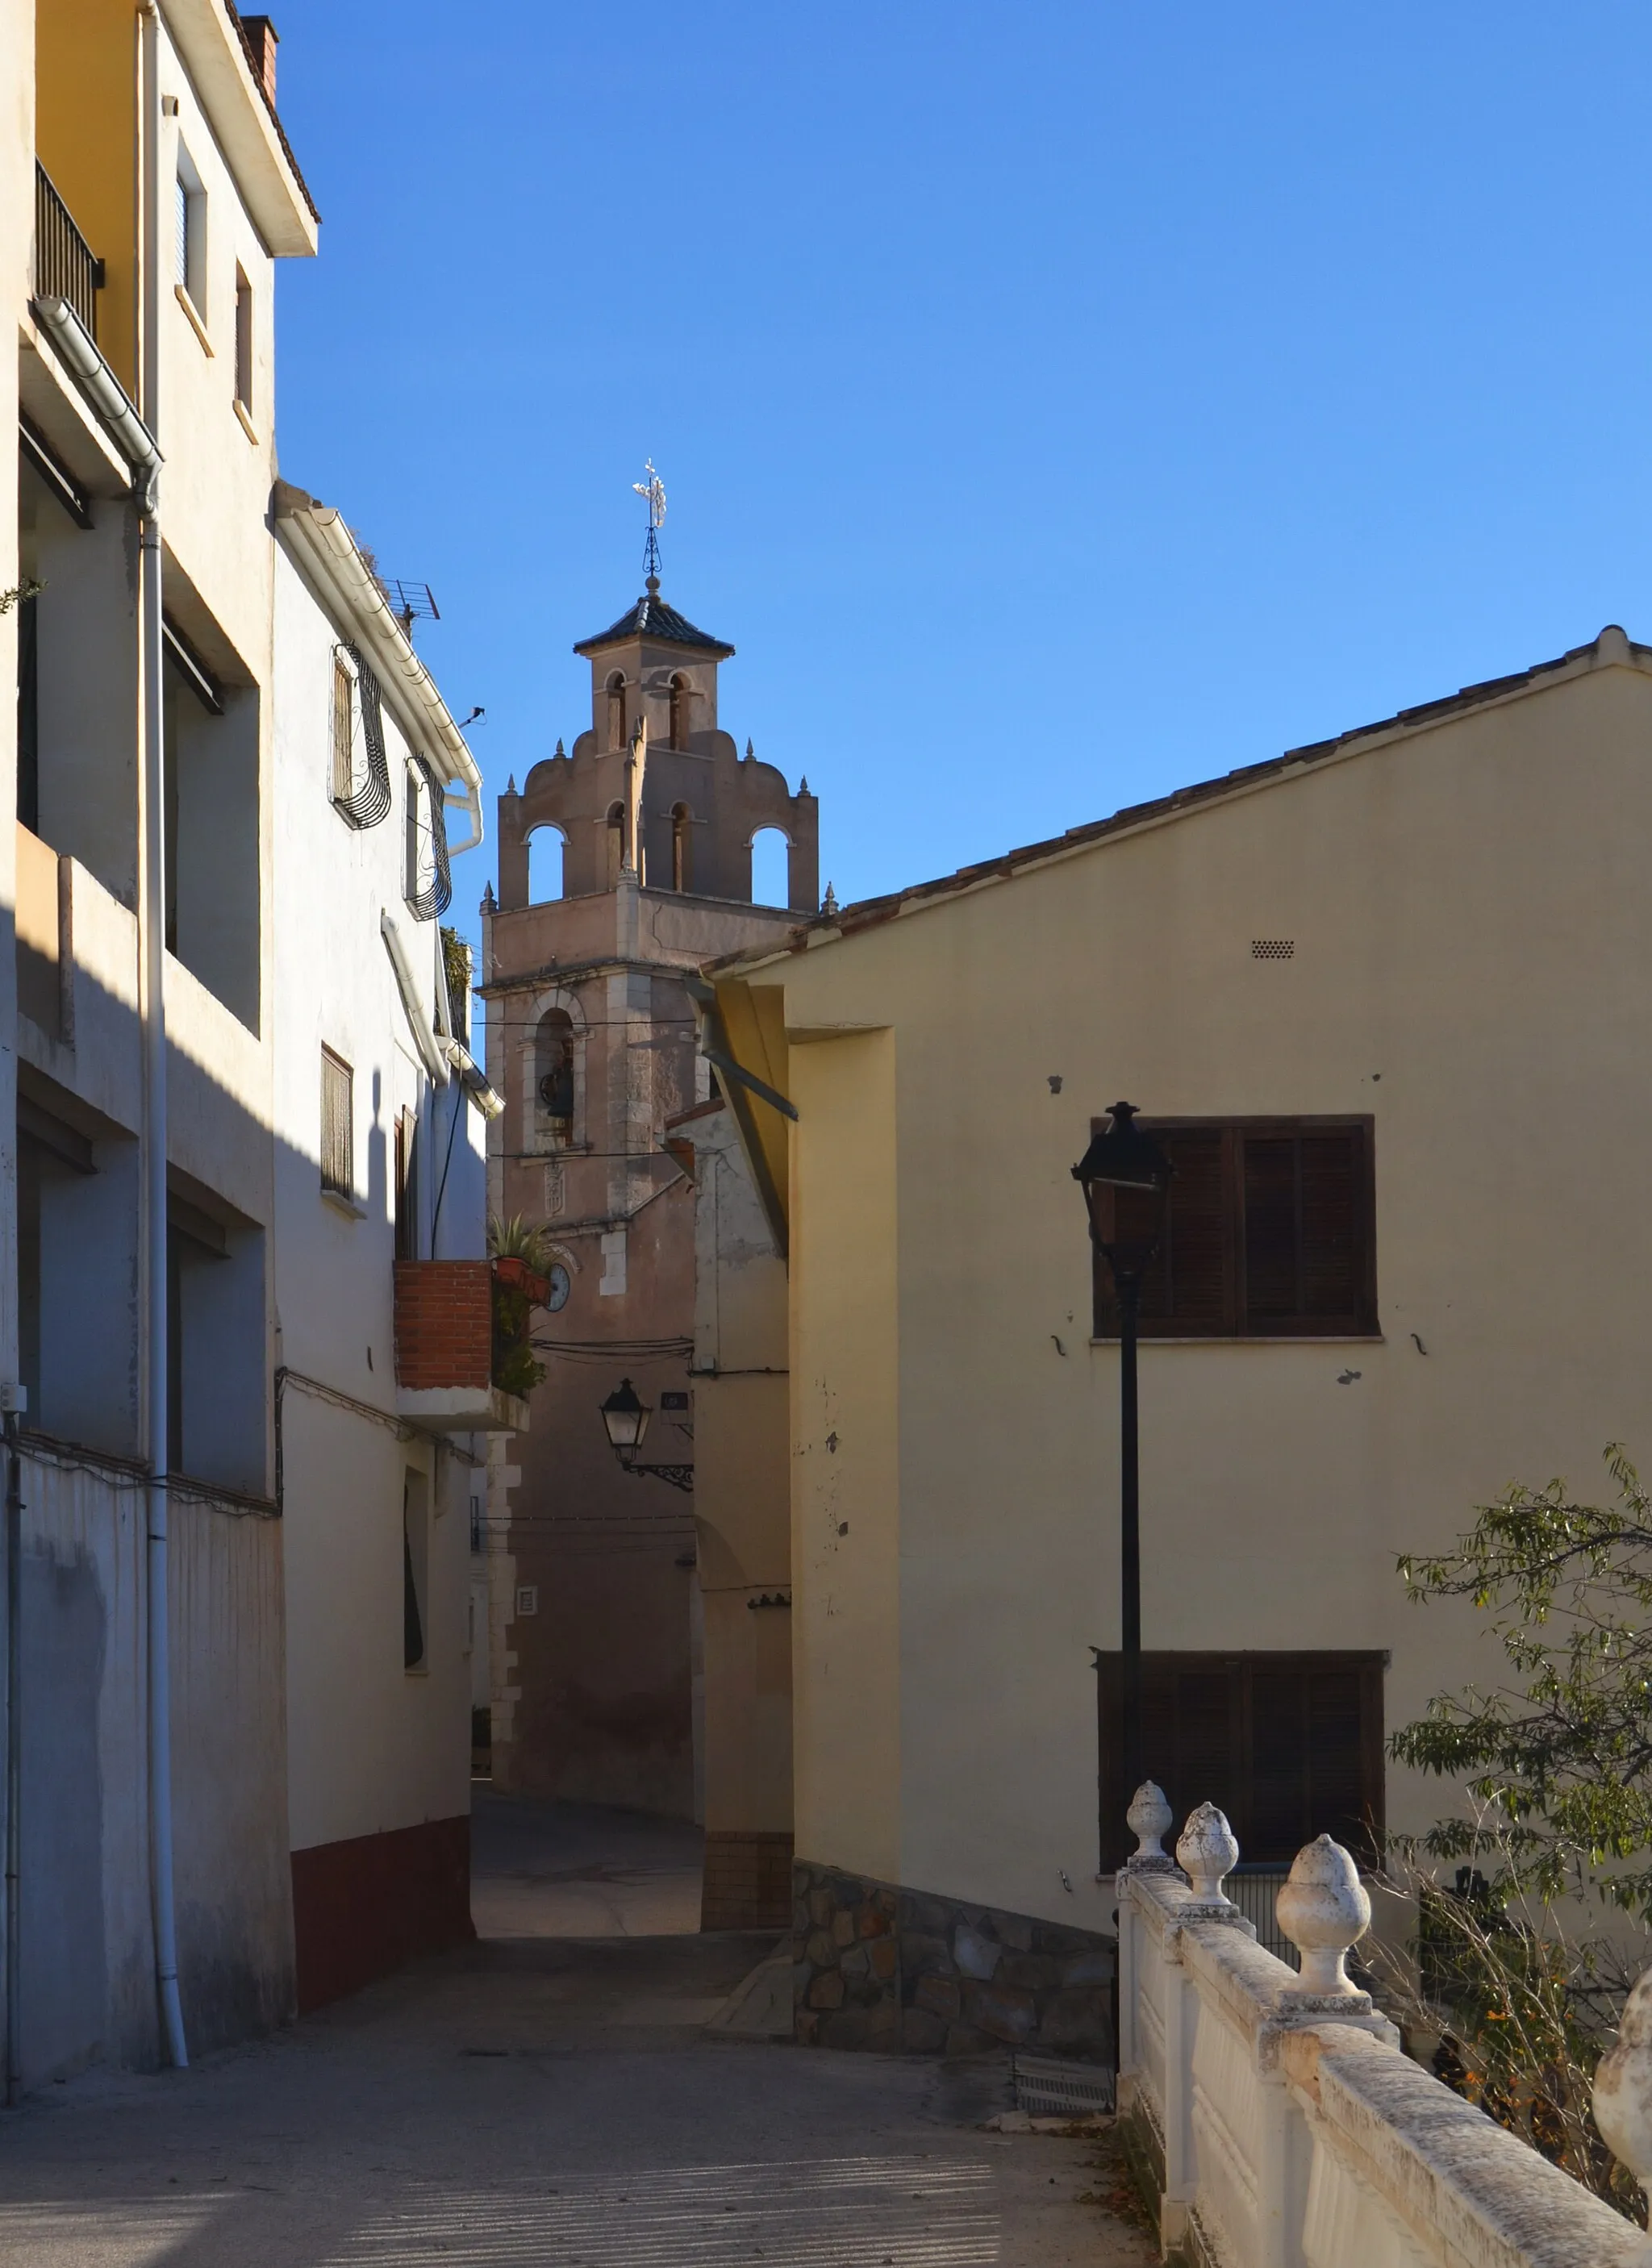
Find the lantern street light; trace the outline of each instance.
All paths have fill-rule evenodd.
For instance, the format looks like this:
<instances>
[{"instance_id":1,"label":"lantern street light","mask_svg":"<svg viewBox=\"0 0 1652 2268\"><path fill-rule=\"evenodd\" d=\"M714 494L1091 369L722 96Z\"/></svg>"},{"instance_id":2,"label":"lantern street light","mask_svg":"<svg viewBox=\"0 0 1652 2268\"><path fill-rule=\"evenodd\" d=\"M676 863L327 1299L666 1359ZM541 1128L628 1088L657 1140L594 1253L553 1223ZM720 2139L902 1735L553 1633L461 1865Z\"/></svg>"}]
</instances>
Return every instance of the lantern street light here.
<instances>
[{"instance_id":1,"label":"lantern street light","mask_svg":"<svg viewBox=\"0 0 1652 2268\"><path fill-rule=\"evenodd\" d=\"M693 1463L642 1463L637 1459L653 1413L652 1406L641 1401L629 1378L623 1379L620 1385L599 1407L609 1443L623 1469L638 1477L653 1476L690 1493L695 1485Z\"/></svg>"},{"instance_id":2,"label":"lantern street light","mask_svg":"<svg viewBox=\"0 0 1652 2268\"><path fill-rule=\"evenodd\" d=\"M1144 1778L1141 1751L1141 1641L1137 1353L1141 1283L1161 1241L1173 1167L1161 1143L1135 1123L1135 1106L1121 1101L1111 1106L1107 1127L1094 1137L1083 1160L1071 1169L1085 1196L1092 1241L1111 1270L1120 1312L1120 1546L1124 1787L1132 1792Z\"/></svg>"}]
</instances>

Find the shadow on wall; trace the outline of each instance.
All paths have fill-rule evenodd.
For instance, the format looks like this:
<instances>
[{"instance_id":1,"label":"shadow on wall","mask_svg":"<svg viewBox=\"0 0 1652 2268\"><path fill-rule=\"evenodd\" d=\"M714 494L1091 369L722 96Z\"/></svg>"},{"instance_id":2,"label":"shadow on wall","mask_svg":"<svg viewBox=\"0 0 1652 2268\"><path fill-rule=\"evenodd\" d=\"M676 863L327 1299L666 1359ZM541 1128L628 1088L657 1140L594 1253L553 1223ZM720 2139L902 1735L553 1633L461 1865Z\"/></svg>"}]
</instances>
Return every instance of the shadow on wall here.
<instances>
[{"instance_id":1,"label":"shadow on wall","mask_svg":"<svg viewBox=\"0 0 1652 2268\"><path fill-rule=\"evenodd\" d=\"M149 1879L146 1783L144 1469L139 1461L137 1212L138 1034L135 1012L73 956L65 924L60 971L74 1012L52 1032L19 1018L19 1276L20 1335L29 1369L29 1416L23 1440L20 1882L23 2083L34 2087L94 2063L144 2070L159 2061ZM190 2050L199 2054L289 2021L294 2007L294 1862L289 1845L284 1535L270 1488L271 1356L266 1325L268 1229L174 1167L169 1224L177 1307L171 1351L181 1386L172 1415L179 1483L172 1499L171 1595L176 1867L181 1995ZM367 1161L375 1219L345 1220L321 1202L320 1063L314 1149L282 1141L202 1063L173 1043L172 1073L180 1144L233 1165L261 1204L308 1194L322 1239L372 1236L383 1257L387 1331L391 1266L387 1105L377 1093L354 1155ZM381 1634L392 1650L385 1677L402 1685L403 1513L399 1498L371 1546L381 1591L361 1595L363 1672ZM405 1872L357 1918L380 1933L373 1974L432 1942L407 1942ZM435 1824L458 1844L436 1927L445 1943L468 1933L464 1817ZM394 1407L394 1356L386 1344L381 1378L362 1397ZM428 1236L435 1178L419 1168L414 1198ZM92 921L108 903L77 868ZM455 1211L455 1175L447 1183L443 1223ZM287 1399L288 1450L299 1438Z\"/></svg>"},{"instance_id":2,"label":"shadow on wall","mask_svg":"<svg viewBox=\"0 0 1652 2268\"><path fill-rule=\"evenodd\" d=\"M22 2029L30 2074L63 2076L98 2058L104 2046L109 1999L104 1904L104 1809L99 1716L107 1653L106 1608L99 1572L84 1544L58 1551L37 1535L23 1559L21 1681L27 1705L22 1715L20 1807L25 1844L21 1854ZM136 1979L122 1979L122 1999L136 1988L151 2002L154 1994L146 1964Z\"/></svg>"}]
</instances>

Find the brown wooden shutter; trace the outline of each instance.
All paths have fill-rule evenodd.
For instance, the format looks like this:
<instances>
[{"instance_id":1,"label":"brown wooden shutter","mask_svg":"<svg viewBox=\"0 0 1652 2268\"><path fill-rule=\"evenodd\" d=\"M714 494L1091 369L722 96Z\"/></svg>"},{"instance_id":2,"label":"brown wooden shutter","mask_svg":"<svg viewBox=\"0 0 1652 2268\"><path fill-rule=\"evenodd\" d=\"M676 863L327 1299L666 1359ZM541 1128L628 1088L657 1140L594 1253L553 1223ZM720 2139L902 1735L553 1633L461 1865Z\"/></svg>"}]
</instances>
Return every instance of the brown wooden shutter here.
<instances>
[{"instance_id":1,"label":"brown wooden shutter","mask_svg":"<svg viewBox=\"0 0 1652 2268\"><path fill-rule=\"evenodd\" d=\"M1175 1167L1159 1248L1143 1279L1140 1317L1144 1336L1219 1336L1234 1330L1235 1268L1227 1196L1230 1144L1223 1127L1156 1130ZM1117 1336L1120 1318L1110 1269L1099 1253L1095 1256L1095 1336ZM1119 1233L1129 1234L1147 1214L1152 1200L1134 1191L1113 1191L1113 1221Z\"/></svg>"},{"instance_id":2,"label":"brown wooden shutter","mask_svg":"<svg viewBox=\"0 0 1652 2268\"><path fill-rule=\"evenodd\" d=\"M1299 1139L1302 1311L1305 1318L1335 1322L1346 1318L1357 1329L1361 1309L1362 1129L1305 1132Z\"/></svg>"},{"instance_id":3,"label":"brown wooden shutter","mask_svg":"<svg viewBox=\"0 0 1652 2268\"><path fill-rule=\"evenodd\" d=\"M1376 1329L1369 1122L1244 1120L1147 1123L1167 1148L1175 1167L1159 1248L1143 1279L1140 1322L1143 1336L1361 1335ZM1094 1330L1098 1337L1117 1337L1121 1320L1110 1270L1099 1252L1094 1256ZM1130 1234L1149 1199L1121 1189L1104 1200L1108 1233Z\"/></svg>"},{"instance_id":4,"label":"brown wooden shutter","mask_svg":"<svg viewBox=\"0 0 1652 2268\"><path fill-rule=\"evenodd\" d=\"M1354 1333L1374 1328L1369 1262L1367 1147L1363 1126L1242 1130L1243 1294L1241 1329L1250 1332Z\"/></svg>"},{"instance_id":5,"label":"brown wooden shutter","mask_svg":"<svg viewBox=\"0 0 1652 2268\"><path fill-rule=\"evenodd\" d=\"M1247 1324L1278 1322L1294 1318L1300 1313L1297 1141L1292 1135L1264 1136L1248 1133L1243 1138L1243 1160L1245 1311Z\"/></svg>"},{"instance_id":6,"label":"brown wooden shutter","mask_svg":"<svg viewBox=\"0 0 1652 2268\"><path fill-rule=\"evenodd\" d=\"M1197 1803L1213 1801L1228 1815L1246 1864L1286 1865L1316 1836L1327 1832L1366 1863L1377 1857L1383 1822L1382 1656L1359 1653L1148 1653L1143 1655L1143 1771L1163 1788L1180 1827ZM1122 1659L1098 1650L1100 1846L1103 1867L1118 1866L1133 1845L1124 1820L1132 1792L1122 1786Z\"/></svg>"}]
</instances>

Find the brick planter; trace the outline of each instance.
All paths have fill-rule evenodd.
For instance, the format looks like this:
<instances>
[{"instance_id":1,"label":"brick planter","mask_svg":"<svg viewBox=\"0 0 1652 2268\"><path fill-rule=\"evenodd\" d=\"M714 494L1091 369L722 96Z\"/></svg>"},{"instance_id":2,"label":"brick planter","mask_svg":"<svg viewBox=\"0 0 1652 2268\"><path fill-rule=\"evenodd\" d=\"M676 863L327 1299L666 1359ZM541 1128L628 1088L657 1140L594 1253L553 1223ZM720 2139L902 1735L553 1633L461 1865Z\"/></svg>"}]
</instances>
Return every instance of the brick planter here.
<instances>
[{"instance_id":1,"label":"brick planter","mask_svg":"<svg viewBox=\"0 0 1652 2268\"><path fill-rule=\"evenodd\" d=\"M477 1388L485 1395L490 1385L492 1345L491 1269L486 1261L417 1261L395 1263L395 1370L398 1386L416 1391L458 1388Z\"/></svg>"}]
</instances>

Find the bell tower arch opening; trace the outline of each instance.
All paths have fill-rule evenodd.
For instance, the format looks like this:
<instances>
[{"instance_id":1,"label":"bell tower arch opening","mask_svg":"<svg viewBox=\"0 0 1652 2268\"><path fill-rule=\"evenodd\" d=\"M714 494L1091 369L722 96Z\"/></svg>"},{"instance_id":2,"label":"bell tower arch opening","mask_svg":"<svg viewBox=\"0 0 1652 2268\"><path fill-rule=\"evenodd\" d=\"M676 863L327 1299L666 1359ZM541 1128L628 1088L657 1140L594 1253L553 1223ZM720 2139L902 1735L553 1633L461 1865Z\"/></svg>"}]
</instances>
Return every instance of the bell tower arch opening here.
<instances>
[{"instance_id":1,"label":"bell tower arch opening","mask_svg":"<svg viewBox=\"0 0 1652 2268\"><path fill-rule=\"evenodd\" d=\"M575 1047L572 1019L565 1009L552 1007L540 1018L535 1035L534 1067L536 1132L557 1145L572 1141L575 1110Z\"/></svg>"},{"instance_id":2,"label":"bell tower arch opening","mask_svg":"<svg viewBox=\"0 0 1652 2268\"><path fill-rule=\"evenodd\" d=\"M608 675L606 686L606 746L610 752L621 751L625 746L626 718L625 681L623 673L616 671Z\"/></svg>"},{"instance_id":3,"label":"bell tower arch opening","mask_svg":"<svg viewBox=\"0 0 1652 2268\"><path fill-rule=\"evenodd\" d=\"M528 902L535 904L558 900L564 895L566 837L560 826L547 822L533 828L527 839L528 860Z\"/></svg>"},{"instance_id":4,"label":"bell tower arch opening","mask_svg":"<svg viewBox=\"0 0 1652 2268\"><path fill-rule=\"evenodd\" d=\"M672 674L668 685L669 702L668 736L670 747L683 751L688 747L690 731L690 708L692 691L687 678L682 672Z\"/></svg>"},{"instance_id":5,"label":"bell tower arch opening","mask_svg":"<svg viewBox=\"0 0 1652 2268\"><path fill-rule=\"evenodd\" d=\"M671 809L672 843L671 888L680 894L692 891L692 836L693 814L685 802L677 802Z\"/></svg>"},{"instance_id":6,"label":"bell tower arch opening","mask_svg":"<svg viewBox=\"0 0 1652 2268\"><path fill-rule=\"evenodd\" d=\"M790 837L778 825L759 828L751 837L751 901L754 904L783 907L789 904L789 876Z\"/></svg>"}]
</instances>

